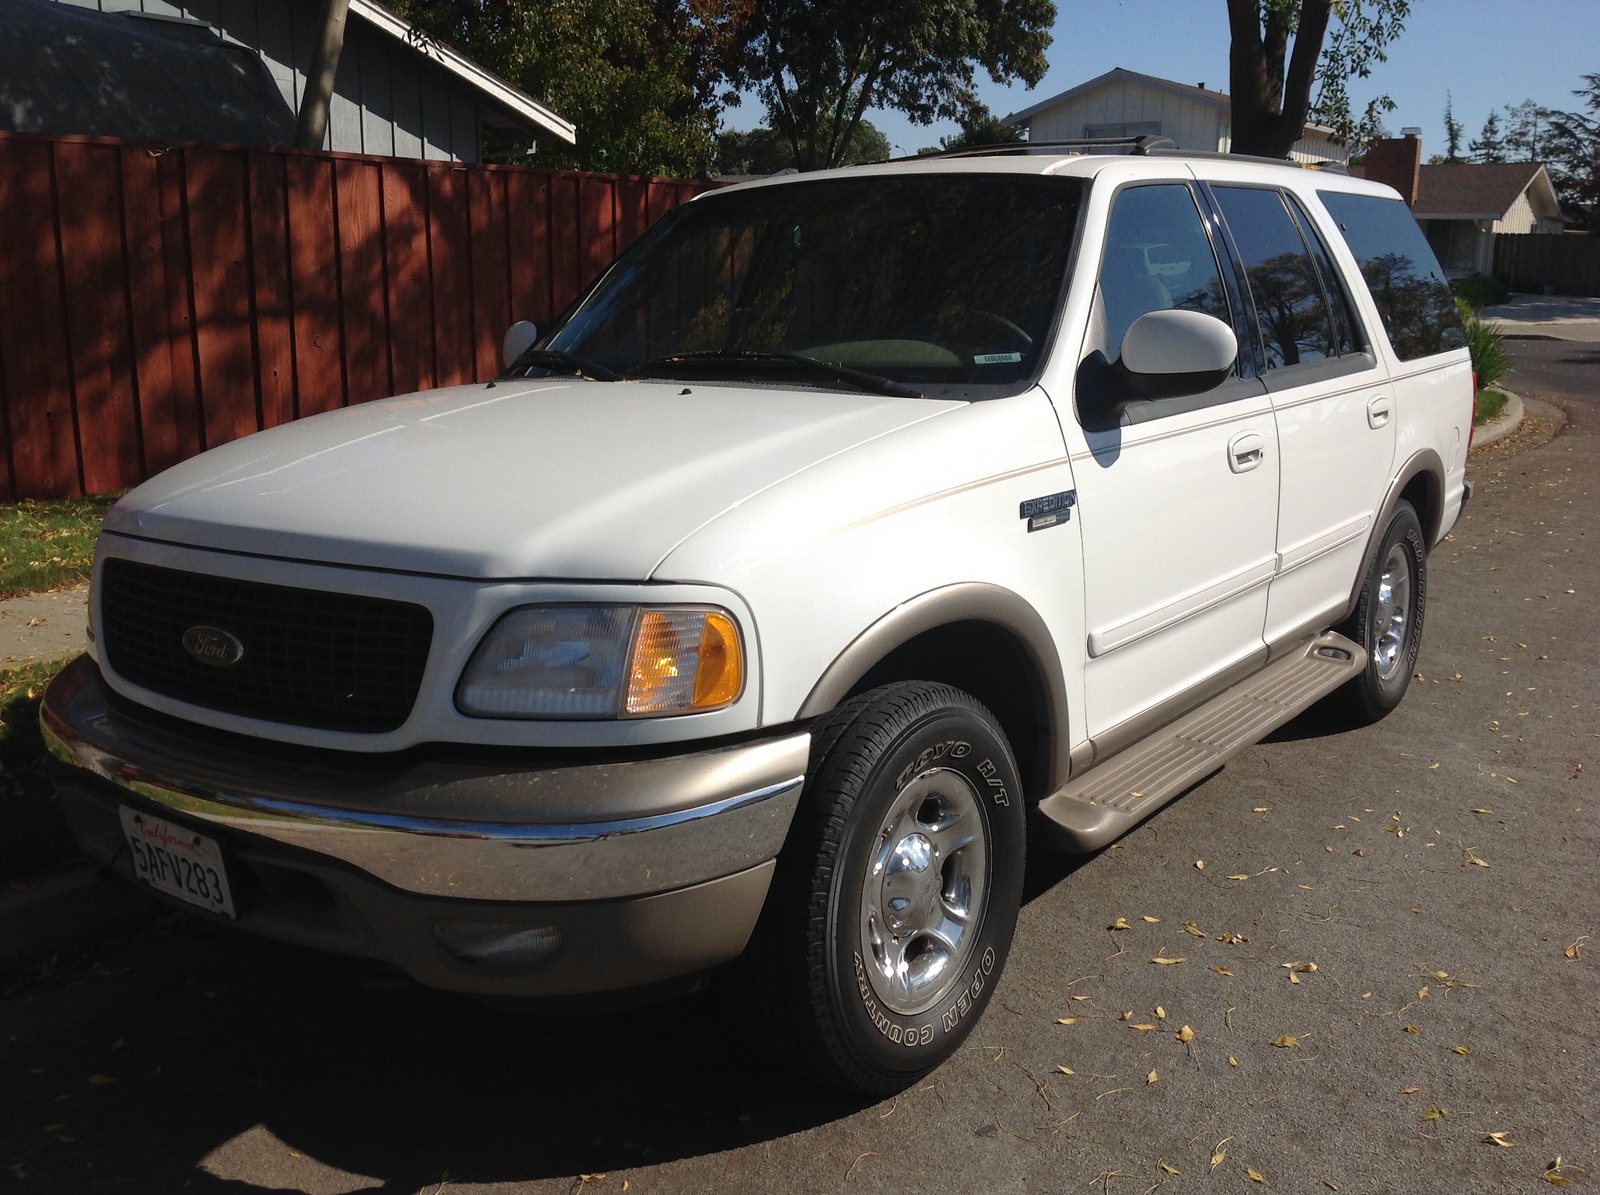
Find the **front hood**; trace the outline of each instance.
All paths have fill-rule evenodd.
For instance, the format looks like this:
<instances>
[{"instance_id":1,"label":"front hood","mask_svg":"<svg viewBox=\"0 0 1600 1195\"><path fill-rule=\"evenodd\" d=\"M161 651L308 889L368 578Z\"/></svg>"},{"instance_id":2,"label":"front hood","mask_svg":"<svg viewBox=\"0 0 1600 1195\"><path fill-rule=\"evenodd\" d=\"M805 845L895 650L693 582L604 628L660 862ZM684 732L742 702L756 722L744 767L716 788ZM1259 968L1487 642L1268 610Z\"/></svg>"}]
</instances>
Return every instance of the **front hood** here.
<instances>
[{"instance_id":1,"label":"front hood","mask_svg":"<svg viewBox=\"0 0 1600 1195\"><path fill-rule=\"evenodd\" d=\"M449 388L380 401L312 417L222 446L176 466L134 490L113 507L105 524L108 531L191 546L328 563L481 578L647 579L664 556L699 527L786 476L876 437L965 404L808 390L543 379Z\"/></svg>"}]
</instances>

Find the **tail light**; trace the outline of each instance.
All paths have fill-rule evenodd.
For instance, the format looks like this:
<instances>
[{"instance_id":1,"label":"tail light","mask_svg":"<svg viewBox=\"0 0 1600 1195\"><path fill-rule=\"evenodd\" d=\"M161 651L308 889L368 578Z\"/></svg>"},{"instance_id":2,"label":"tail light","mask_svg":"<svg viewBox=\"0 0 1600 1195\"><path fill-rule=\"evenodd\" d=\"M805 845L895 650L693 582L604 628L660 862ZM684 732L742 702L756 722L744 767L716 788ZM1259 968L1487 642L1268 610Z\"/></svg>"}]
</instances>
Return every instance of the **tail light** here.
<instances>
[{"instance_id":1,"label":"tail light","mask_svg":"<svg viewBox=\"0 0 1600 1195\"><path fill-rule=\"evenodd\" d=\"M1479 385L1477 372L1472 371L1472 417L1469 426L1468 449L1472 448L1475 435L1479 406L1478 395Z\"/></svg>"}]
</instances>

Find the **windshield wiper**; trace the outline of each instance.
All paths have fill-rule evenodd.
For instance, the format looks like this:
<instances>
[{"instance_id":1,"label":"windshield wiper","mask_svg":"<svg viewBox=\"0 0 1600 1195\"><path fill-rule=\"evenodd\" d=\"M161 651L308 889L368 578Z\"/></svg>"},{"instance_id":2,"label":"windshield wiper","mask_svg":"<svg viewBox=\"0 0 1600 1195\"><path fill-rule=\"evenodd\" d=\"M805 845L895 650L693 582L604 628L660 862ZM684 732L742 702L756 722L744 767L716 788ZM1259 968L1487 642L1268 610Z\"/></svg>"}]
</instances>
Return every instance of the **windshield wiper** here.
<instances>
[{"instance_id":1,"label":"windshield wiper","mask_svg":"<svg viewBox=\"0 0 1600 1195\"><path fill-rule=\"evenodd\" d=\"M622 375L605 366L582 357L561 350L530 348L519 355L497 380L506 380L517 376L528 367L539 367L558 372L563 372L603 382L623 381Z\"/></svg>"},{"instance_id":2,"label":"windshield wiper","mask_svg":"<svg viewBox=\"0 0 1600 1195\"><path fill-rule=\"evenodd\" d=\"M764 371L807 374L846 384L856 390L898 397L924 397L918 390L872 373L792 353L756 350L723 349L675 354L647 361L628 370L631 376L698 377L707 374L707 366L724 375Z\"/></svg>"}]
</instances>

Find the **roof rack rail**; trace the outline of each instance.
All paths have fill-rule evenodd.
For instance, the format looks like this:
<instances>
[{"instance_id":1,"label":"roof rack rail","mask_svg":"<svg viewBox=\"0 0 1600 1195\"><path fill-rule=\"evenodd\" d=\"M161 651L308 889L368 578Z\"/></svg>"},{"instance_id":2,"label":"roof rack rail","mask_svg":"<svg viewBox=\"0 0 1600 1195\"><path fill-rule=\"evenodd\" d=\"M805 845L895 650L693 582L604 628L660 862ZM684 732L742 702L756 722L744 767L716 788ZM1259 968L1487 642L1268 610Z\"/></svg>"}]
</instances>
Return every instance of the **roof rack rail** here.
<instances>
[{"instance_id":1,"label":"roof rack rail","mask_svg":"<svg viewBox=\"0 0 1600 1195\"><path fill-rule=\"evenodd\" d=\"M911 156L925 158L949 158L1016 155L1105 148L1110 149L1126 148L1129 154L1147 154L1160 151L1180 152L1172 138L1158 135L1142 135L1137 137L1117 138L1087 138L1064 140L1012 142L940 151Z\"/></svg>"},{"instance_id":2,"label":"roof rack rail","mask_svg":"<svg viewBox=\"0 0 1600 1195\"><path fill-rule=\"evenodd\" d=\"M1279 158L1179 148L1171 138L1159 135L1142 135L1128 138L1090 138L1042 141L1025 141L940 151L893 160L906 161L921 158L957 158L1055 153L1090 152L1097 150L1124 150L1131 155L1216 159L1292 166L1338 174L1349 174L1346 164L1330 160L1300 164L1287 157Z\"/></svg>"}]
</instances>

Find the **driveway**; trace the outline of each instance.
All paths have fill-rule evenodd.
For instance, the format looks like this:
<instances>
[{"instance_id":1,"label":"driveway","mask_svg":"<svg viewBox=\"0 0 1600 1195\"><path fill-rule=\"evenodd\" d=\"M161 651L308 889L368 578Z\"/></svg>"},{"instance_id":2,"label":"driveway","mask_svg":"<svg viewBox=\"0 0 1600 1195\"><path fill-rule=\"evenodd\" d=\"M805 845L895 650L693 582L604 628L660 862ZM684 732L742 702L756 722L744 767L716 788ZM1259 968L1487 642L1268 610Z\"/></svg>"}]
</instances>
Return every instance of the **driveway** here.
<instances>
[{"instance_id":1,"label":"driveway","mask_svg":"<svg viewBox=\"0 0 1600 1195\"><path fill-rule=\"evenodd\" d=\"M988 1015L955 1060L901 1096L869 1104L803 1086L731 1037L714 998L569 1021L543 1021L367 977L331 958L220 934L187 917L40 967L0 998L0 1162L31 1179L19 1191L411 1192L990 1191L1542 1192L1546 1173L1585 1189L1600 1180L1600 1089L1593 1074L1600 1031L1600 900L1593 877L1600 811L1593 789L1600 701L1596 595L1600 593L1600 370L1559 341L1513 343L1530 423L1473 459L1478 489L1467 516L1432 557L1422 673L1401 708L1378 726L1354 730L1316 709L1229 764L1112 848L1088 859L1035 858L1011 962Z\"/></svg>"}]
</instances>

